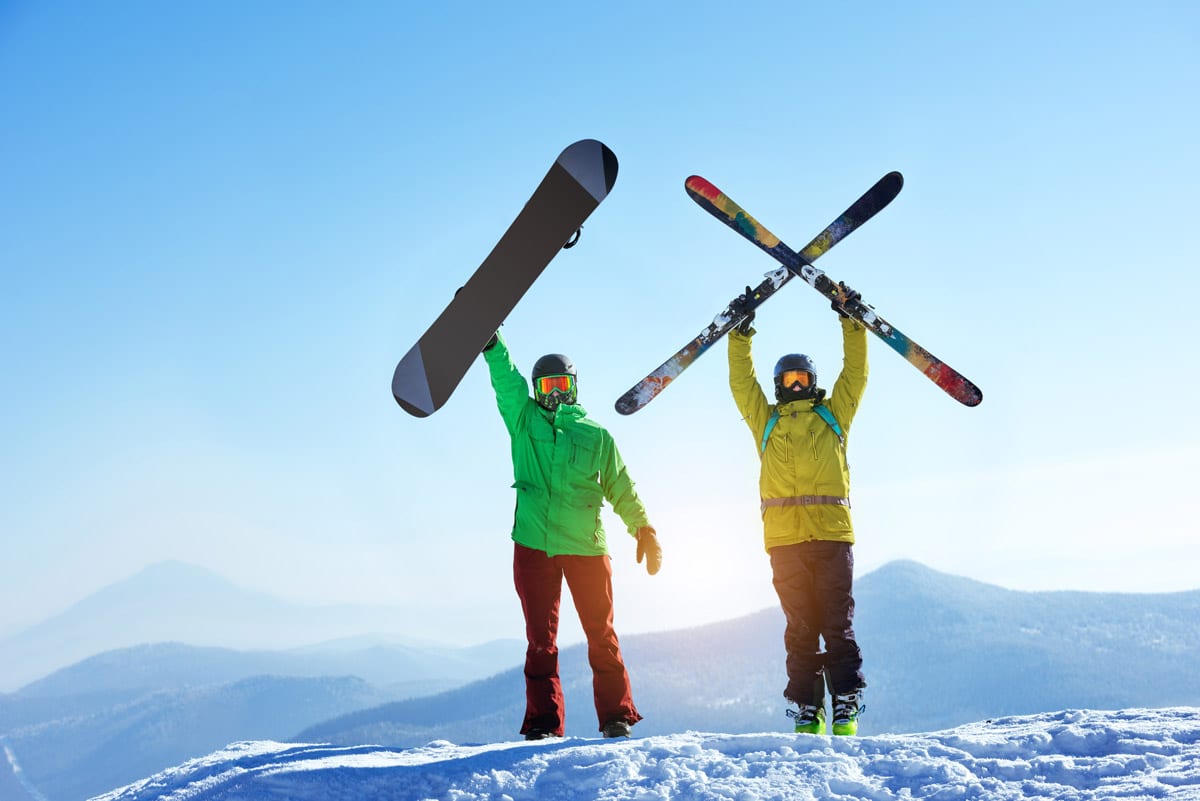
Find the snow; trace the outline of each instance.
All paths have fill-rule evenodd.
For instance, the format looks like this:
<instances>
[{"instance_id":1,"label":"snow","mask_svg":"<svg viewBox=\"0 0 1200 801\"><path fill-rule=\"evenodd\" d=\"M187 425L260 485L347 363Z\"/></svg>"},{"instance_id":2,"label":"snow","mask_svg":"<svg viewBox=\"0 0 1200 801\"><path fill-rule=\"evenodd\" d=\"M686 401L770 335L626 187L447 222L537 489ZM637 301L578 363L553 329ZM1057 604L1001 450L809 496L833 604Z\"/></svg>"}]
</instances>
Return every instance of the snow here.
<instances>
[{"instance_id":1,"label":"snow","mask_svg":"<svg viewBox=\"0 0 1200 801\"><path fill-rule=\"evenodd\" d=\"M253 801L260 798L299 801L370 801L388 799L444 799L448 801L590 799L629 801L684 799L736 801L827 799L1140 799L1147 798L1200 799L1200 708L1176 708L1118 711L1074 710L985 721L929 734L836 737L771 733L738 735L694 732L611 741L583 738L473 745L436 741L419 748L355 747L269 742L243 742L97 798L101 801Z\"/></svg>"}]
</instances>

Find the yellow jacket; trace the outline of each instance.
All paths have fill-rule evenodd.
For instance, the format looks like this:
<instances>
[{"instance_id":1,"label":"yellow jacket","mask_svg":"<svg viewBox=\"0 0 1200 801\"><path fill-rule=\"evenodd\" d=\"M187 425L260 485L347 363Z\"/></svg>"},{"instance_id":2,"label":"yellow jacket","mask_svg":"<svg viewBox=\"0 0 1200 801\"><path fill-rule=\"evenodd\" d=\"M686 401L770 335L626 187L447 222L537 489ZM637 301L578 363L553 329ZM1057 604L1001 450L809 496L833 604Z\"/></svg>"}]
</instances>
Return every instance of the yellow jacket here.
<instances>
[{"instance_id":1,"label":"yellow jacket","mask_svg":"<svg viewBox=\"0 0 1200 801\"><path fill-rule=\"evenodd\" d=\"M764 542L766 549L813 540L855 542L848 501L850 480L845 445L833 430L813 409L816 399L798 400L777 405L769 403L757 380L751 356L751 337L734 330L728 334L730 385L737 407L754 436L754 448L761 454L760 495L763 502ZM865 390L867 378L867 333L861 323L842 317L844 361L842 370L824 404L833 413L846 439ZM779 415L763 452L760 447L768 421L777 408ZM846 499L845 504L826 502L806 503L803 496Z\"/></svg>"}]
</instances>

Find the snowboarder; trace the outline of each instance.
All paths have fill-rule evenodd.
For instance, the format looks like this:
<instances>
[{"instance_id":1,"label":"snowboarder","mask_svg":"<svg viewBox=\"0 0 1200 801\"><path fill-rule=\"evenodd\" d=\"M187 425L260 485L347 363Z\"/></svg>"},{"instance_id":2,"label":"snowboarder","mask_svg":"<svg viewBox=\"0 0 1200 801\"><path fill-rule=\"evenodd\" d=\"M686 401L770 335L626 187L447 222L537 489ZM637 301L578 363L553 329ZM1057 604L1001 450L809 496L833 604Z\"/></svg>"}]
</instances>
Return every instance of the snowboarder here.
<instances>
[{"instance_id":1,"label":"snowboarder","mask_svg":"<svg viewBox=\"0 0 1200 801\"><path fill-rule=\"evenodd\" d=\"M751 355L753 312L729 335L729 382L736 405L753 434L761 462L759 482L765 546L770 559L774 585L786 618L785 642L788 682L783 695L799 708L788 710L798 733L825 733L825 680L832 691L832 730L835 735L855 734L865 686L861 654L853 628L854 601L852 591L854 531L851 524L846 436L865 390L867 378L867 334L862 324L842 313L835 303L833 308L841 314L844 357L843 368L826 400L813 361L804 354L788 354L779 359L774 370L775 404L769 403L756 378ZM825 652L820 653L819 638L824 638Z\"/></svg>"},{"instance_id":2,"label":"snowboarder","mask_svg":"<svg viewBox=\"0 0 1200 801\"><path fill-rule=\"evenodd\" d=\"M641 717L633 702L630 682L613 624L612 568L600 515L603 502L607 499L637 541L636 559L653 575L659 571L663 552L609 431L589 418L577 401L577 371L571 360L561 354L548 354L537 361L532 372L533 398L523 374L515 366L499 331L483 349L502 419L510 436L517 499L512 534L514 542L514 582L524 613L528 646L525 665L527 708L520 732L529 740L564 735L564 699L558 672L557 632L562 582L565 577L587 639L598 725L604 737L627 737Z\"/></svg>"}]
</instances>

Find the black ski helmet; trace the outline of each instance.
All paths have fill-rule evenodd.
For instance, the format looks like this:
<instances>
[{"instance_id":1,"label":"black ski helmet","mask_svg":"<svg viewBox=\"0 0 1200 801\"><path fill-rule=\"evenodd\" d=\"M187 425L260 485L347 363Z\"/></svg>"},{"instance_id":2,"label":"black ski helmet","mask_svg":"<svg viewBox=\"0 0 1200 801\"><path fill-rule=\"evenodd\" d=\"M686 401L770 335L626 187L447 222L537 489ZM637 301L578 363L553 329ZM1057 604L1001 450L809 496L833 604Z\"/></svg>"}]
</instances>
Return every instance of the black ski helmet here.
<instances>
[{"instance_id":1,"label":"black ski helmet","mask_svg":"<svg viewBox=\"0 0 1200 801\"><path fill-rule=\"evenodd\" d=\"M577 403L577 371L570 358L562 354L547 354L537 360L533 368L532 375L534 387L534 395L538 404L551 411L555 410L560 403L571 405ZM572 382L570 390L564 393L557 391L547 394L542 394L538 388L538 379L545 376L561 376L563 375L571 376Z\"/></svg>"},{"instance_id":2,"label":"black ski helmet","mask_svg":"<svg viewBox=\"0 0 1200 801\"><path fill-rule=\"evenodd\" d=\"M817 393L817 385L818 377L812 360L807 355L794 353L785 355L779 359L774 369L774 375L775 393L777 401L782 402L793 400L813 398ZM799 370L809 373L810 379L807 388L796 383L789 387L783 387L781 383L782 376L786 371Z\"/></svg>"}]
</instances>

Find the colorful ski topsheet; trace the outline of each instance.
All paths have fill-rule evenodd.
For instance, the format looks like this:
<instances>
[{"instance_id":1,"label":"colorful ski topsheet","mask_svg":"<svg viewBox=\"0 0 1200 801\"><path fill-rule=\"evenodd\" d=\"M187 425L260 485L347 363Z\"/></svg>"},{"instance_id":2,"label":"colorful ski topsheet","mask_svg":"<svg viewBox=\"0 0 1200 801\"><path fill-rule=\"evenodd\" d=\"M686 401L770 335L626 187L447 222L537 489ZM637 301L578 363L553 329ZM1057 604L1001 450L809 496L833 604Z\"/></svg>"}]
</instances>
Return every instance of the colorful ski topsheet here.
<instances>
[{"instance_id":1,"label":"colorful ski topsheet","mask_svg":"<svg viewBox=\"0 0 1200 801\"><path fill-rule=\"evenodd\" d=\"M861 322L954 399L968 406L977 406L982 400L982 392L977 386L879 316L871 306L847 298L844 290L811 263L851 231L890 202L902 187L902 177L897 171L885 176L841 217L798 254L793 251L708 181L695 175L687 180L687 192L704 209L771 255L792 273L800 277Z\"/></svg>"},{"instance_id":2,"label":"colorful ski topsheet","mask_svg":"<svg viewBox=\"0 0 1200 801\"><path fill-rule=\"evenodd\" d=\"M794 263L814 261L893 201L903 187L902 173L893 171L883 177L840 216L815 238L798 254L736 204L709 181L699 176L690 176L685 183L685 189L695 202L707 211L754 243L791 270Z\"/></svg>"},{"instance_id":3,"label":"colorful ski topsheet","mask_svg":"<svg viewBox=\"0 0 1200 801\"><path fill-rule=\"evenodd\" d=\"M742 321L748 312L755 309L796 275L787 265L814 261L891 202L902 188L903 180L899 172L891 172L879 181L815 238L798 255L705 179L698 176L688 177L684 188L698 204L757 245L785 266L767 274L765 280L751 291L748 304L736 310L728 306L709 326L683 348L617 400L615 407L620 414L632 414L647 404L717 341Z\"/></svg>"},{"instance_id":4,"label":"colorful ski topsheet","mask_svg":"<svg viewBox=\"0 0 1200 801\"><path fill-rule=\"evenodd\" d=\"M488 256L414 346L403 357L393 373L392 390L395 401L407 412L418 417L429 416L445 403L476 359L485 344L561 248L573 244L572 237L615 185L618 167L614 153L598 140L580 140L562 151L531 197Z\"/></svg>"}]
</instances>

